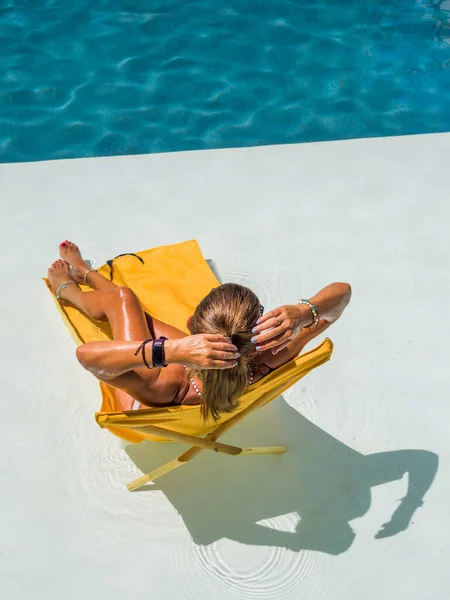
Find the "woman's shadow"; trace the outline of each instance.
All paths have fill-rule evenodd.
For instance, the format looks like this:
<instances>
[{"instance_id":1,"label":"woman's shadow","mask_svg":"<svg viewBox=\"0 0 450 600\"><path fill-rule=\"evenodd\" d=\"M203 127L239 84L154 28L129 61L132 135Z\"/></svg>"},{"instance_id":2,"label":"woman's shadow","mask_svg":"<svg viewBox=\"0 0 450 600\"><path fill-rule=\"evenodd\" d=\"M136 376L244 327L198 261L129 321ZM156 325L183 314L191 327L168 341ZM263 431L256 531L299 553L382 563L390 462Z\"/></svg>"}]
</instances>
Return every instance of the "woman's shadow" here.
<instances>
[{"instance_id":1,"label":"woman's shadow","mask_svg":"<svg viewBox=\"0 0 450 600\"><path fill-rule=\"evenodd\" d=\"M294 550L311 549L335 555L347 551L356 535L348 522L365 514L371 506L371 487L400 479L408 472L408 491L389 521L380 527L377 538L392 536L407 528L415 511L433 482L438 466L438 456L432 452L417 449L383 452L366 456L350 448L309 421L280 398L256 413L225 436L225 441L241 446L272 445L286 445L289 452L280 456L233 457L205 451L192 461L140 490L148 493L148 502L152 501L151 490L160 489L178 511L196 543L206 545L225 537L246 544L279 546ZM145 473L183 452L184 446L145 443L128 446L125 450L133 462ZM272 518L296 511L300 519L294 532L279 531L257 523L262 520Z\"/></svg>"}]
</instances>

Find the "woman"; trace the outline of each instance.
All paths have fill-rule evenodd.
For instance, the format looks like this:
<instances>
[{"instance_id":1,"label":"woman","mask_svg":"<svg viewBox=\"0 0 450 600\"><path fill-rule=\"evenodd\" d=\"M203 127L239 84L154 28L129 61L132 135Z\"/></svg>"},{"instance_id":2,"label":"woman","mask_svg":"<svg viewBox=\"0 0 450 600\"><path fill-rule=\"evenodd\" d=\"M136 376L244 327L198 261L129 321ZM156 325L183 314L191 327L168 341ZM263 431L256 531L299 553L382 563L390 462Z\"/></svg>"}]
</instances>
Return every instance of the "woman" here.
<instances>
[{"instance_id":1,"label":"woman","mask_svg":"<svg viewBox=\"0 0 450 600\"><path fill-rule=\"evenodd\" d=\"M130 410L136 399L142 408L186 404L201 404L203 416L217 419L221 413L233 411L246 387L298 355L306 343L321 333L339 318L350 300L351 290L347 283L334 283L326 287L308 301L302 299L299 304L282 306L262 315L262 308L256 295L249 289L236 284L225 284L214 289L201 301L187 325L191 336L144 313L139 301L130 288L116 286L85 263L77 246L67 240L60 245L60 259L52 264L48 272L49 283L57 298L70 303L94 320L109 322L113 336L113 341L87 343L77 348L77 357L80 363L100 380L118 388L117 398L119 410ZM93 291L83 292L79 286L81 282L90 286Z\"/></svg>"}]
</instances>

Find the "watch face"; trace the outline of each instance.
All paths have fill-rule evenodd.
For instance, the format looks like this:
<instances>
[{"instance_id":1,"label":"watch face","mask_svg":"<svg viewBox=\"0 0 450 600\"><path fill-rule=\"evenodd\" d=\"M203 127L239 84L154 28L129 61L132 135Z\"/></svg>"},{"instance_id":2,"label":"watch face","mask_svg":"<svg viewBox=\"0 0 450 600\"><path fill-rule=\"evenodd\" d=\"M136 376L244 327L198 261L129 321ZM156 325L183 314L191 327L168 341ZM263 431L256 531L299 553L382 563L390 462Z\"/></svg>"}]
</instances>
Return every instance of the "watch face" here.
<instances>
[{"instance_id":1,"label":"watch face","mask_svg":"<svg viewBox=\"0 0 450 600\"><path fill-rule=\"evenodd\" d=\"M155 367L162 367L167 366L165 362L164 349L164 342L168 338L162 336L154 341L152 349L152 360Z\"/></svg>"}]
</instances>

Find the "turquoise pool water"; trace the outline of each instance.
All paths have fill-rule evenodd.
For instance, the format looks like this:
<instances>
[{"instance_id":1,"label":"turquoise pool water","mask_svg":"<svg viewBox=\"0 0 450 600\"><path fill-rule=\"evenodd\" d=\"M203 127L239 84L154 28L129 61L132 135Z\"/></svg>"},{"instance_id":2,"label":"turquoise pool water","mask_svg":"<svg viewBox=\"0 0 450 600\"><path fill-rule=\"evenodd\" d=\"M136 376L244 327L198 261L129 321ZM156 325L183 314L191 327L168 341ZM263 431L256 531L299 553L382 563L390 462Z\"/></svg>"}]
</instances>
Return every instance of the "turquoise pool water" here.
<instances>
[{"instance_id":1,"label":"turquoise pool water","mask_svg":"<svg viewBox=\"0 0 450 600\"><path fill-rule=\"evenodd\" d=\"M270 0L149 1L137 0L96 1L0 0L0 162L6 162L230 147L450 131L450 0L435 2L392 0L276 1Z\"/></svg>"}]
</instances>

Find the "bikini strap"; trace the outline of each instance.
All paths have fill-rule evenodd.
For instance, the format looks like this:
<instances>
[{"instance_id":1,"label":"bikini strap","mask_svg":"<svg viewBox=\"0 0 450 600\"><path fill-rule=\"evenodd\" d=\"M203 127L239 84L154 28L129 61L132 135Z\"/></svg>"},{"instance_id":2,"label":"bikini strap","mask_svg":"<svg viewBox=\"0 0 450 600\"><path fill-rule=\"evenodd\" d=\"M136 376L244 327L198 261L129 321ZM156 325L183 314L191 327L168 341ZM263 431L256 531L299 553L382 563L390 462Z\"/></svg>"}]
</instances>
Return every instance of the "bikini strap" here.
<instances>
[{"instance_id":1,"label":"bikini strap","mask_svg":"<svg viewBox=\"0 0 450 600\"><path fill-rule=\"evenodd\" d=\"M117 259L118 258L125 256L132 256L136 258L143 264L145 264L144 260L140 257L137 255L133 253L124 253L119 255L118 255L112 259L106 261L106 264L109 266L110 270L110 281L113 281L113 261Z\"/></svg>"}]
</instances>

